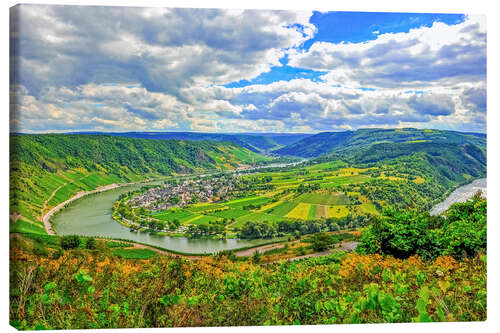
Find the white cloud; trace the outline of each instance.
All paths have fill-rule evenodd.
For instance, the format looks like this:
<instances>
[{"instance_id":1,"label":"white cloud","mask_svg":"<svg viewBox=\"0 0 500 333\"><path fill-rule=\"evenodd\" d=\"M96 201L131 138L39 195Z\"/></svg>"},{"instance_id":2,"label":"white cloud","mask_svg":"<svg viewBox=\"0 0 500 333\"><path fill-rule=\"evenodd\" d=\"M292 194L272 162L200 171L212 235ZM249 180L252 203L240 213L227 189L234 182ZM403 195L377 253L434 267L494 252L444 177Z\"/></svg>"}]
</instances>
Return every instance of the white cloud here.
<instances>
[{"instance_id":1,"label":"white cloud","mask_svg":"<svg viewBox=\"0 0 500 333\"><path fill-rule=\"evenodd\" d=\"M113 130L180 130L238 132L304 132L352 129L363 127L425 127L485 131L486 121L486 38L484 17L468 17L463 23L452 25L436 22L432 26L413 29L407 33L377 33L376 39L360 43L339 43L316 42L306 51L300 51L300 45L316 33L316 28L308 22L312 12L101 7L36 6L20 6L19 14L13 17L11 37L14 55L10 61L21 70L13 73L11 89L11 128L16 131ZM284 54L288 54L289 65L327 72L318 83L304 78L236 88L226 88L222 84L253 78L277 65Z\"/></svg>"},{"instance_id":2,"label":"white cloud","mask_svg":"<svg viewBox=\"0 0 500 333\"><path fill-rule=\"evenodd\" d=\"M486 29L484 16L469 16L462 24L450 25L440 22L436 22L430 27L422 27L413 29L408 32L379 34L376 39L358 43L341 43L315 42L308 51L294 50L290 51L290 65L299 67L329 72L322 77L329 82L359 87L387 88L395 88L403 86L411 87L426 85L432 85L436 86L459 83L465 81L480 81L485 79L486 63Z\"/></svg>"},{"instance_id":3,"label":"white cloud","mask_svg":"<svg viewBox=\"0 0 500 333\"><path fill-rule=\"evenodd\" d=\"M13 78L13 84L24 84L32 94L38 94L41 87L47 84L58 86L75 86L92 82L99 84L107 82L140 82L149 90L175 94L179 88L196 85L222 84L243 79L251 79L279 64L278 59L284 55L284 49L297 46L314 34L316 28L307 22L312 12L270 11L240 11L209 9L164 9L121 7L92 7L20 5L12 18L13 58L24 63L19 68L20 73ZM300 32L292 24L298 24L304 27Z\"/></svg>"}]
</instances>

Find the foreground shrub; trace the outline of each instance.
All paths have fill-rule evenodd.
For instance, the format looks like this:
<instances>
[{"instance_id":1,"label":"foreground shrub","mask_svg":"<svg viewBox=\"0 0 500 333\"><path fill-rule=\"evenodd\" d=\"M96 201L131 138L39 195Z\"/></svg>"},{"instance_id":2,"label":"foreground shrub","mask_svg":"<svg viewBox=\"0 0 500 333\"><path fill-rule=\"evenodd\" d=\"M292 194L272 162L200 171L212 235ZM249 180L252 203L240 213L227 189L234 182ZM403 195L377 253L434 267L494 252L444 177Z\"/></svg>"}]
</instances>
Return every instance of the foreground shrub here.
<instances>
[{"instance_id":1,"label":"foreground shrub","mask_svg":"<svg viewBox=\"0 0 500 333\"><path fill-rule=\"evenodd\" d=\"M78 236L74 235L69 235L71 236L65 236L61 237L60 244L62 248L66 250L68 249L72 249L77 248L80 244L80 239Z\"/></svg>"},{"instance_id":2,"label":"foreground shrub","mask_svg":"<svg viewBox=\"0 0 500 333\"><path fill-rule=\"evenodd\" d=\"M85 245L86 249L90 249L91 250L96 249L96 242L94 238L88 238Z\"/></svg>"},{"instance_id":3,"label":"foreground shrub","mask_svg":"<svg viewBox=\"0 0 500 333\"><path fill-rule=\"evenodd\" d=\"M19 248L11 250L10 275L11 288L10 299L10 319L13 326L22 329L46 328L55 329L67 329L131 327L218 326L300 324L322 324L439 321L477 321L486 319L486 257L481 255L459 261L450 256L443 256L431 261L424 261L417 255L404 260L377 254L337 253L327 256L291 262L257 265L249 261L232 263L224 255L218 259L207 257L196 262L157 255L148 260L126 259L106 255L100 252L67 251L57 260L40 257Z\"/></svg>"},{"instance_id":4,"label":"foreground shrub","mask_svg":"<svg viewBox=\"0 0 500 333\"><path fill-rule=\"evenodd\" d=\"M430 216L428 212L420 212L416 210L401 210L387 209L380 217L372 219L372 224L364 230L357 251L364 254L375 253L389 254L399 258L408 258L414 255L419 255L425 260L434 259L439 256L450 255L456 258L472 257L481 252L486 252L486 200L476 196L467 202L454 204L445 212L444 216Z\"/></svg>"}]
</instances>

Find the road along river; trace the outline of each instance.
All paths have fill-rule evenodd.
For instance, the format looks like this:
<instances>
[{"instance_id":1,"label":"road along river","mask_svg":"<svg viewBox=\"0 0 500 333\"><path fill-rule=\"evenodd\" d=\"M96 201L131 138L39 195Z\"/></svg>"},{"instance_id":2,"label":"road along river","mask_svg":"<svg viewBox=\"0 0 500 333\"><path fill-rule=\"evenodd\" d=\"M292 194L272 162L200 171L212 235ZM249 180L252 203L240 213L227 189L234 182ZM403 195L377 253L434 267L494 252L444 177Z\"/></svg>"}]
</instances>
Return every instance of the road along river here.
<instances>
[{"instance_id":1,"label":"road along river","mask_svg":"<svg viewBox=\"0 0 500 333\"><path fill-rule=\"evenodd\" d=\"M478 179L466 185L460 187L451 193L445 200L438 204L433 207L430 211L431 215L436 215L440 214L450 207L453 203L460 202L464 202L471 197L479 190L483 191L483 196L486 197L487 191L487 181L486 177L481 179Z\"/></svg>"}]
</instances>

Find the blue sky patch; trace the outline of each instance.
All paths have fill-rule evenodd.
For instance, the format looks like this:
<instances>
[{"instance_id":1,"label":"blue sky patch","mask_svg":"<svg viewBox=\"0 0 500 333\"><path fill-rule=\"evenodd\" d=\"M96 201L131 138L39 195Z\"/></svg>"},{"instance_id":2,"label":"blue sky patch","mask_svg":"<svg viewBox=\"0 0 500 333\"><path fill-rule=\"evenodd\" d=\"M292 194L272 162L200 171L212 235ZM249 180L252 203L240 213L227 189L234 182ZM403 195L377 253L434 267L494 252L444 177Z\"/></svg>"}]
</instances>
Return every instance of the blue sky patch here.
<instances>
[{"instance_id":1,"label":"blue sky patch","mask_svg":"<svg viewBox=\"0 0 500 333\"><path fill-rule=\"evenodd\" d=\"M280 59L281 66L276 66L272 67L270 71L261 74L257 77L251 80L241 80L237 82L232 82L224 86L230 88L236 88L243 87L256 84L269 84L278 81L290 81L294 79L308 79L314 82L322 82L321 76L326 74L328 72L317 71L309 69L288 66L288 60L286 56Z\"/></svg>"},{"instance_id":2,"label":"blue sky patch","mask_svg":"<svg viewBox=\"0 0 500 333\"><path fill-rule=\"evenodd\" d=\"M314 24L318 30L314 37L304 43L303 48L308 50L313 43L322 41L323 42L338 43L345 42L358 43L376 39L379 34L388 33L408 32L411 29L424 26L429 27L436 21L440 21L449 25L461 23L465 20L465 15L461 14L425 14L397 13L345 12L330 12L326 13L314 12L310 19L310 23Z\"/></svg>"}]
</instances>

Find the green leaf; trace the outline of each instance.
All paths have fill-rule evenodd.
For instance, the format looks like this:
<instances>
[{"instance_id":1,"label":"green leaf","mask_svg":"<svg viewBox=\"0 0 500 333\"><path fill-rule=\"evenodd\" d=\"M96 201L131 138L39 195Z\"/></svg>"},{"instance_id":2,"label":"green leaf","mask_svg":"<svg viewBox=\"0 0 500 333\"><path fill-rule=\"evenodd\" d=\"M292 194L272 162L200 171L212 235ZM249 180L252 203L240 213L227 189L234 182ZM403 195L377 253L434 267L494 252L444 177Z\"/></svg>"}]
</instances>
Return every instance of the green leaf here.
<instances>
[{"instance_id":1,"label":"green leaf","mask_svg":"<svg viewBox=\"0 0 500 333\"><path fill-rule=\"evenodd\" d=\"M47 292L55 288L56 286L57 288L57 284L55 282L51 282L45 285L45 289Z\"/></svg>"},{"instance_id":2,"label":"green leaf","mask_svg":"<svg viewBox=\"0 0 500 333\"><path fill-rule=\"evenodd\" d=\"M47 294L43 294L41 298L42 303L44 304L48 304L50 300L50 298Z\"/></svg>"}]
</instances>

